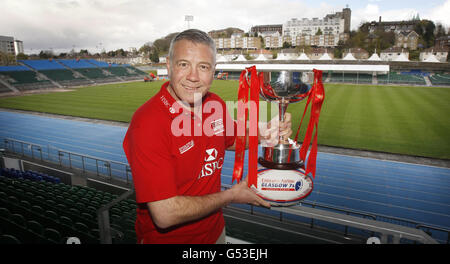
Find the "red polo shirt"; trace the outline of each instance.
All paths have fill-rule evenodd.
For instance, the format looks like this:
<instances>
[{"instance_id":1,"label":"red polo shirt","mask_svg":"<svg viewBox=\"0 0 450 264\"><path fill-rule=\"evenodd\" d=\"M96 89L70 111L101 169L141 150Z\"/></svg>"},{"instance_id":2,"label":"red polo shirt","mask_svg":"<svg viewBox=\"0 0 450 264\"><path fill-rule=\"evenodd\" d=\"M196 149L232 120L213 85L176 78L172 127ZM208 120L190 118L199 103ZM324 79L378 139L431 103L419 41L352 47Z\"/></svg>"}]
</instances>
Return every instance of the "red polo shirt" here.
<instances>
[{"instance_id":1,"label":"red polo shirt","mask_svg":"<svg viewBox=\"0 0 450 264\"><path fill-rule=\"evenodd\" d=\"M208 92L203 99L202 106L202 117L197 116L179 105L166 89L170 82L166 82L158 93L144 104L134 113L123 143L124 150L131 168L136 194L136 202L141 205L137 211L136 230L138 243L215 243L224 227L224 221L221 209L201 219L164 230L160 230L154 224L145 203L165 199L180 195L189 196L201 196L221 191L221 181L220 177L224 159L225 149L234 144L236 132L236 125L227 112L225 102L215 94Z\"/></svg>"}]
</instances>

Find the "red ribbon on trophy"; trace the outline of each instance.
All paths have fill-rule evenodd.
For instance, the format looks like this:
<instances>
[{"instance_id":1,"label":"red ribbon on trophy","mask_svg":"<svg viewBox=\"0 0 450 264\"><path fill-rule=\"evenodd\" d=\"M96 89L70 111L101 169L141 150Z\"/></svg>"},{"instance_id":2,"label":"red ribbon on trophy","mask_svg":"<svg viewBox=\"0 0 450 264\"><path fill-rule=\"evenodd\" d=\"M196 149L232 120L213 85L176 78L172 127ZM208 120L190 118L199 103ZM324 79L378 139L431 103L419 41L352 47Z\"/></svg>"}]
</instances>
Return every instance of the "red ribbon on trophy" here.
<instances>
[{"instance_id":1,"label":"red ribbon on trophy","mask_svg":"<svg viewBox=\"0 0 450 264\"><path fill-rule=\"evenodd\" d=\"M307 130L305 134L305 137L300 149L300 159L305 160L307 151L309 147L311 141L312 133L315 126L315 133L312 144L305 173L307 175L310 171L315 179L316 166L317 150L318 121L319 121L320 112L324 99L325 95L324 88L322 81L322 71L320 70L313 69L314 75L314 82L312 87L309 93L308 98L302 118L294 140L297 141L302 123L308 107L309 103L312 101L310 118Z\"/></svg>"},{"instance_id":2,"label":"red ribbon on trophy","mask_svg":"<svg viewBox=\"0 0 450 264\"><path fill-rule=\"evenodd\" d=\"M260 81L262 77L262 73L259 76L255 66L252 66L241 72L239 84L237 116L237 132L235 152L235 164L233 173L232 182L236 180L238 184L242 178L245 152L246 141L247 135L249 138L249 165L248 182L249 186L256 184L257 176L258 143L258 131L259 109L259 101ZM250 101L251 103L249 121L249 131L247 131L247 117L249 113L248 100L250 90ZM250 76L250 85L248 82Z\"/></svg>"}]
</instances>

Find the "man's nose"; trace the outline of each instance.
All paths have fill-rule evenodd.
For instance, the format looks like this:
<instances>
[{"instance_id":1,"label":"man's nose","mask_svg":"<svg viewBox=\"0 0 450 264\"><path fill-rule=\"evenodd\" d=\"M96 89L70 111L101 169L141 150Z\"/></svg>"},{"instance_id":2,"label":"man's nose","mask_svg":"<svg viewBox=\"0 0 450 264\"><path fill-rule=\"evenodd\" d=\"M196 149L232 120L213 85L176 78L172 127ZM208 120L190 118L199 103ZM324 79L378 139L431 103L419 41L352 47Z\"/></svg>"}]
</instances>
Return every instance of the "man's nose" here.
<instances>
[{"instance_id":1,"label":"man's nose","mask_svg":"<svg viewBox=\"0 0 450 264\"><path fill-rule=\"evenodd\" d=\"M197 68L195 67L191 67L191 68L187 76L187 79L190 81L194 82L199 81L199 73Z\"/></svg>"}]
</instances>

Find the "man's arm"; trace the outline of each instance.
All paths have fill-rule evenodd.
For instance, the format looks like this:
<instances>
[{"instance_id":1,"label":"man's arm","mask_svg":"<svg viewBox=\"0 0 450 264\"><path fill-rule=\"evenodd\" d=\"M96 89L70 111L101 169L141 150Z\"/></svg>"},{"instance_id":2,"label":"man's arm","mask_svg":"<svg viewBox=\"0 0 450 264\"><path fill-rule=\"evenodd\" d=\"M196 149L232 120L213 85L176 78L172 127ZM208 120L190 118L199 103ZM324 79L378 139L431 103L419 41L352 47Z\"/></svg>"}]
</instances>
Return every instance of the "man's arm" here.
<instances>
[{"instance_id":1,"label":"man's arm","mask_svg":"<svg viewBox=\"0 0 450 264\"><path fill-rule=\"evenodd\" d=\"M203 196L176 196L163 200L147 203L151 215L155 225L162 229L168 228L172 226L199 219L206 216L231 203L248 203L259 206L270 207L270 204L265 201L254 193L252 190L247 187L247 180L244 180L227 190Z\"/></svg>"}]
</instances>

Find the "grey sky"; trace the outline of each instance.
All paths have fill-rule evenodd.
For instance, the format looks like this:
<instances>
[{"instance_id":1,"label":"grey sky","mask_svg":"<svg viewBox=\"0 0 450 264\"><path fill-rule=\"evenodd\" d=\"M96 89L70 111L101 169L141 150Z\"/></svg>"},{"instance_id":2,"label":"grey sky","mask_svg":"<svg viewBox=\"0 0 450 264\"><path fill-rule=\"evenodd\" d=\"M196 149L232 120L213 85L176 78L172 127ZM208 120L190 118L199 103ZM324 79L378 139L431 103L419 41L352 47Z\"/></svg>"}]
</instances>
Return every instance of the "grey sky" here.
<instances>
[{"instance_id":1,"label":"grey sky","mask_svg":"<svg viewBox=\"0 0 450 264\"><path fill-rule=\"evenodd\" d=\"M427 1L427 6L423 5L424 1L397 1L375 0L362 1L350 0L341 1L285 0L260 0L256 1L226 0L209 1L205 0L192 1L180 0L152 1L136 0L0 0L3 13L0 17L0 35L12 36L24 42L26 53L37 53L43 49L52 49L56 52L83 49L87 49L91 52L98 52L103 48L107 50L134 47L138 48L148 41L153 41L170 33L187 29L187 24L184 20L184 15L193 15L194 19L190 27L207 31L229 27L237 27L247 31L254 25L269 24L281 24L292 18L304 18L323 17L327 14L342 10L348 4L352 11L352 28L356 29L362 21L378 20L379 15L385 20L395 20L408 19L418 13L420 17L443 23L448 27L450 23L450 0L440 1Z\"/></svg>"}]
</instances>

